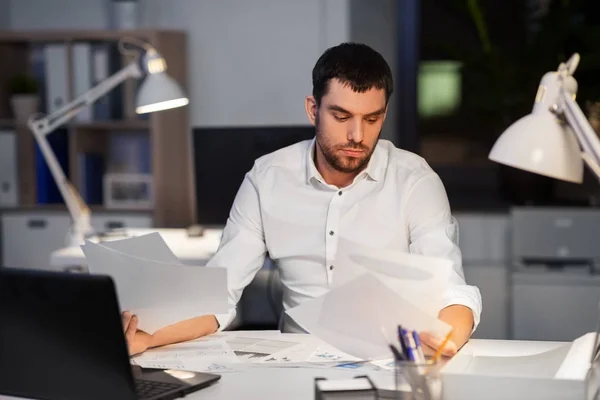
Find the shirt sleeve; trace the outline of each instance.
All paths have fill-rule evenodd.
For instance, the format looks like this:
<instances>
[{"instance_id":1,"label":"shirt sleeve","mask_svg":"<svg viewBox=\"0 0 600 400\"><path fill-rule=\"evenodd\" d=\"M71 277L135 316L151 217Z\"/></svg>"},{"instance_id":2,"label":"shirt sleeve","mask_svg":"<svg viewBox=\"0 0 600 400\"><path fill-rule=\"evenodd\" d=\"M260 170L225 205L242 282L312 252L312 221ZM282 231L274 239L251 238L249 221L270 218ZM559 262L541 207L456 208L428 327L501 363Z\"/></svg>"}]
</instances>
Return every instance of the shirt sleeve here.
<instances>
[{"instance_id":1,"label":"shirt sleeve","mask_svg":"<svg viewBox=\"0 0 600 400\"><path fill-rule=\"evenodd\" d=\"M464 305L472 310L474 322L473 332L479 324L482 306L481 296L478 287L467 285L464 276L461 252L458 246L458 224L451 214L448 200L445 189L438 175L433 172L429 172L418 179L409 190L406 205L410 235L410 252L424 255L440 257L452 260L453 268L443 299L442 308L452 305Z\"/></svg>"},{"instance_id":2,"label":"shirt sleeve","mask_svg":"<svg viewBox=\"0 0 600 400\"><path fill-rule=\"evenodd\" d=\"M221 267L227 269L228 302L229 309L227 314L219 314L215 316L219 324L219 331L225 329L234 319L236 315L236 307L244 289L252 280L264 263L266 254L266 248L263 229L258 192L256 182L256 166L245 177L234 200L220 243L218 250L208 263L206 267Z\"/></svg>"}]
</instances>

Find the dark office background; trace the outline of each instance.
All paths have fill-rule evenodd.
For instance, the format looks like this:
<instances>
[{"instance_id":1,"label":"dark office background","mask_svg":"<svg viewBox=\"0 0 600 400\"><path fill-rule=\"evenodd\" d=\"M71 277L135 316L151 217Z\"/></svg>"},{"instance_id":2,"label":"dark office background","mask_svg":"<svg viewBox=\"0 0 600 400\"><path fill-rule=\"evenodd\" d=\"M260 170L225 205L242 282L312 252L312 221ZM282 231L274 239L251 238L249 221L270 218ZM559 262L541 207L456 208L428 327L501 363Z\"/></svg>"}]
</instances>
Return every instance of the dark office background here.
<instances>
[{"instance_id":1,"label":"dark office background","mask_svg":"<svg viewBox=\"0 0 600 400\"><path fill-rule=\"evenodd\" d=\"M421 5L420 48L421 75L417 79L425 79L436 72L450 74L453 68L460 80L459 100L453 109L442 109L437 116L432 108L420 113L418 125L419 151L440 174L446 186L454 209L468 209L505 208L511 205L596 205L600 197L594 177L587 172L584 185L566 184L533 174L498 165L487 160L487 156L496 139L513 122L530 112L540 79L545 72L554 70L574 52L580 52L581 62L575 76L579 83L577 102L596 127L600 112L600 6L598 1L580 0L484 0L477 1L451 0L422 0Z\"/></svg>"},{"instance_id":2,"label":"dark office background","mask_svg":"<svg viewBox=\"0 0 600 400\"><path fill-rule=\"evenodd\" d=\"M600 191L594 177L587 172L583 185L568 184L493 163L486 158L495 140L513 122L530 112L539 81L544 73L555 69L575 51L580 53L581 61L575 76L579 83L578 103L600 133L600 2L587 0L400 0L392 7L396 17L391 19L397 26L397 47L395 65L397 126L392 138L398 146L421 154L440 175L446 187L454 211L505 210L513 205L595 206L600 204ZM255 158L313 135L311 127L246 127L207 129L193 129L197 188L198 222L205 224L224 223L238 187ZM355 14L353 18L357 23L362 16Z\"/></svg>"},{"instance_id":3,"label":"dark office background","mask_svg":"<svg viewBox=\"0 0 600 400\"><path fill-rule=\"evenodd\" d=\"M255 160L264 155L303 140L309 139L314 136L314 129L310 126L305 127L252 127L230 128L197 128L193 130L194 157L196 176L196 193L198 222L207 225L221 225L226 222L233 200L245 175L252 167Z\"/></svg>"}]
</instances>

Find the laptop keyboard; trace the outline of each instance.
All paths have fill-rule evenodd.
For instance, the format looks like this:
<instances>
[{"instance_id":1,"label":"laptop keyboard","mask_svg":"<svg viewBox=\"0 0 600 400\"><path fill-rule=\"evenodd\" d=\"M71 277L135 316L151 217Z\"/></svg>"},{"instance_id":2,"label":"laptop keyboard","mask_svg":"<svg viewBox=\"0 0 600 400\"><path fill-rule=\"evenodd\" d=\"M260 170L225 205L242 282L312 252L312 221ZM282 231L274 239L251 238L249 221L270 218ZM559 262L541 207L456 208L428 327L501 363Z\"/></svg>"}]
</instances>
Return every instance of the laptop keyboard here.
<instances>
[{"instance_id":1,"label":"laptop keyboard","mask_svg":"<svg viewBox=\"0 0 600 400\"><path fill-rule=\"evenodd\" d=\"M135 382L137 398L141 400L145 399L149 399L153 398L182 387L184 385L173 383L167 383L145 380L136 380Z\"/></svg>"}]
</instances>

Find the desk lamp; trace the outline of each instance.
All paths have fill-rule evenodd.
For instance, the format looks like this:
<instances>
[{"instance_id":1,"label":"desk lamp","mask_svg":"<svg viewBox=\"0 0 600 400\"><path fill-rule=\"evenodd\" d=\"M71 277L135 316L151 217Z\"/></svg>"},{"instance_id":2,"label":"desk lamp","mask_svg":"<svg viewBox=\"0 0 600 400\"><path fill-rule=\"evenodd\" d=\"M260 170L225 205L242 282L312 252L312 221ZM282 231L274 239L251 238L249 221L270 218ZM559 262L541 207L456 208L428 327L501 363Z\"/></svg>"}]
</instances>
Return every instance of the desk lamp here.
<instances>
[{"instance_id":1,"label":"desk lamp","mask_svg":"<svg viewBox=\"0 0 600 400\"><path fill-rule=\"evenodd\" d=\"M510 126L496 141L489 155L490 160L513 167L557 179L580 184L583 179L583 161L600 180L600 141L580 108L575 101L578 84L572 76L579 63L580 55L576 53L565 63L561 63L556 71L546 73L542 79L537 92L532 113L520 119Z\"/></svg>"},{"instance_id":2,"label":"desk lamp","mask_svg":"<svg viewBox=\"0 0 600 400\"><path fill-rule=\"evenodd\" d=\"M516 168L557 179L580 184L583 179L583 161L600 180L600 140L575 101L578 84L572 76L578 65L581 57L576 53L565 63L561 63L557 71L546 73L543 77L537 91L532 113L520 119L505 130L495 143L489 155L490 160ZM596 363L600 354L600 313L590 364ZM587 373L592 373L597 367L592 366Z\"/></svg>"},{"instance_id":3,"label":"desk lamp","mask_svg":"<svg viewBox=\"0 0 600 400\"><path fill-rule=\"evenodd\" d=\"M72 225L66 241L69 246L77 246L83 243L85 238L94 234L90 221L91 212L75 188L67 178L48 142L46 136L62 125L68 122L81 110L97 101L101 97L129 78L145 78L138 92L136 102L136 113L141 114L170 109L187 105L189 101L176 81L166 74L167 65L163 57L151 46L146 43L130 38L119 41L120 51L125 54L133 51L125 48L126 43L137 45L141 49L135 52L140 55L128 65L71 102L53 113L42 117L38 114L31 116L28 121L28 125L31 130L70 213L72 220Z\"/></svg>"}]
</instances>

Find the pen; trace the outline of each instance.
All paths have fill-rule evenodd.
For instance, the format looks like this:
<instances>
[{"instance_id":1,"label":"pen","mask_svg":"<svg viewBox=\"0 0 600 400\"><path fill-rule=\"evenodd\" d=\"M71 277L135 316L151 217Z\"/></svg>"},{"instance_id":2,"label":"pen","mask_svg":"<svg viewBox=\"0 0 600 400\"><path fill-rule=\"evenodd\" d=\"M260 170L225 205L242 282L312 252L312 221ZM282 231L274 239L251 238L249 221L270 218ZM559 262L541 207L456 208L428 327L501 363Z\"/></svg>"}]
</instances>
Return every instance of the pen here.
<instances>
[{"instance_id":1,"label":"pen","mask_svg":"<svg viewBox=\"0 0 600 400\"><path fill-rule=\"evenodd\" d=\"M452 333L452 329L446 336L437 350L434 355L433 359L436 361L437 361L441 354L445 346L449 340Z\"/></svg>"},{"instance_id":2,"label":"pen","mask_svg":"<svg viewBox=\"0 0 600 400\"><path fill-rule=\"evenodd\" d=\"M406 361L406 359L402 353L392 344L389 344L389 346L394 356L397 361Z\"/></svg>"},{"instance_id":3,"label":"pen","mask_svg":"<svg viewBox=\"0 0 600 400\"><path fill-rule=\"evenodd\" d=\"M416 356L416 347L413 340L412 335L409 334L408 330L407 330L403 328L402 331L402 336L404 339L407 346L408 355L408 359L411 361L417 361Z\"/></svg>"},{"instance_id":4,"label":"pen","mask_svg":"<svg viewBox=\"0 0 600 400\"><path fill-rule=\"evenodd\" d=\"M398 338L400 345L401 350L404 356L405 361L406 360L410 360L409 355L408 348L408 344L407 344L403 334L403 329L401 325L398 325Z\"/></svg>"},{"instance_id":5,"label":"pen","mask_svg":"<svg viewBox=\"0 0 600 400\"><path fill-rule=\"evenodd\" d=\"M417 330L413 331L413 337L416 345L418 358L420 363L424 363L426 362L419 336L418 332L416 331Z\"/></svg>"},{"instance_id":6,"label":"pen","mask_svg":"<svg viewBox=\"0 0 600 400\"><path fill-rule=\"evenodd\" d=\"M393 354L396 361L406 361L406 358L404 354L395 346L391 342L383 326L380 327L380 328L383 335L385 337L389 347Z\"/></svg>"}]
</instances>

